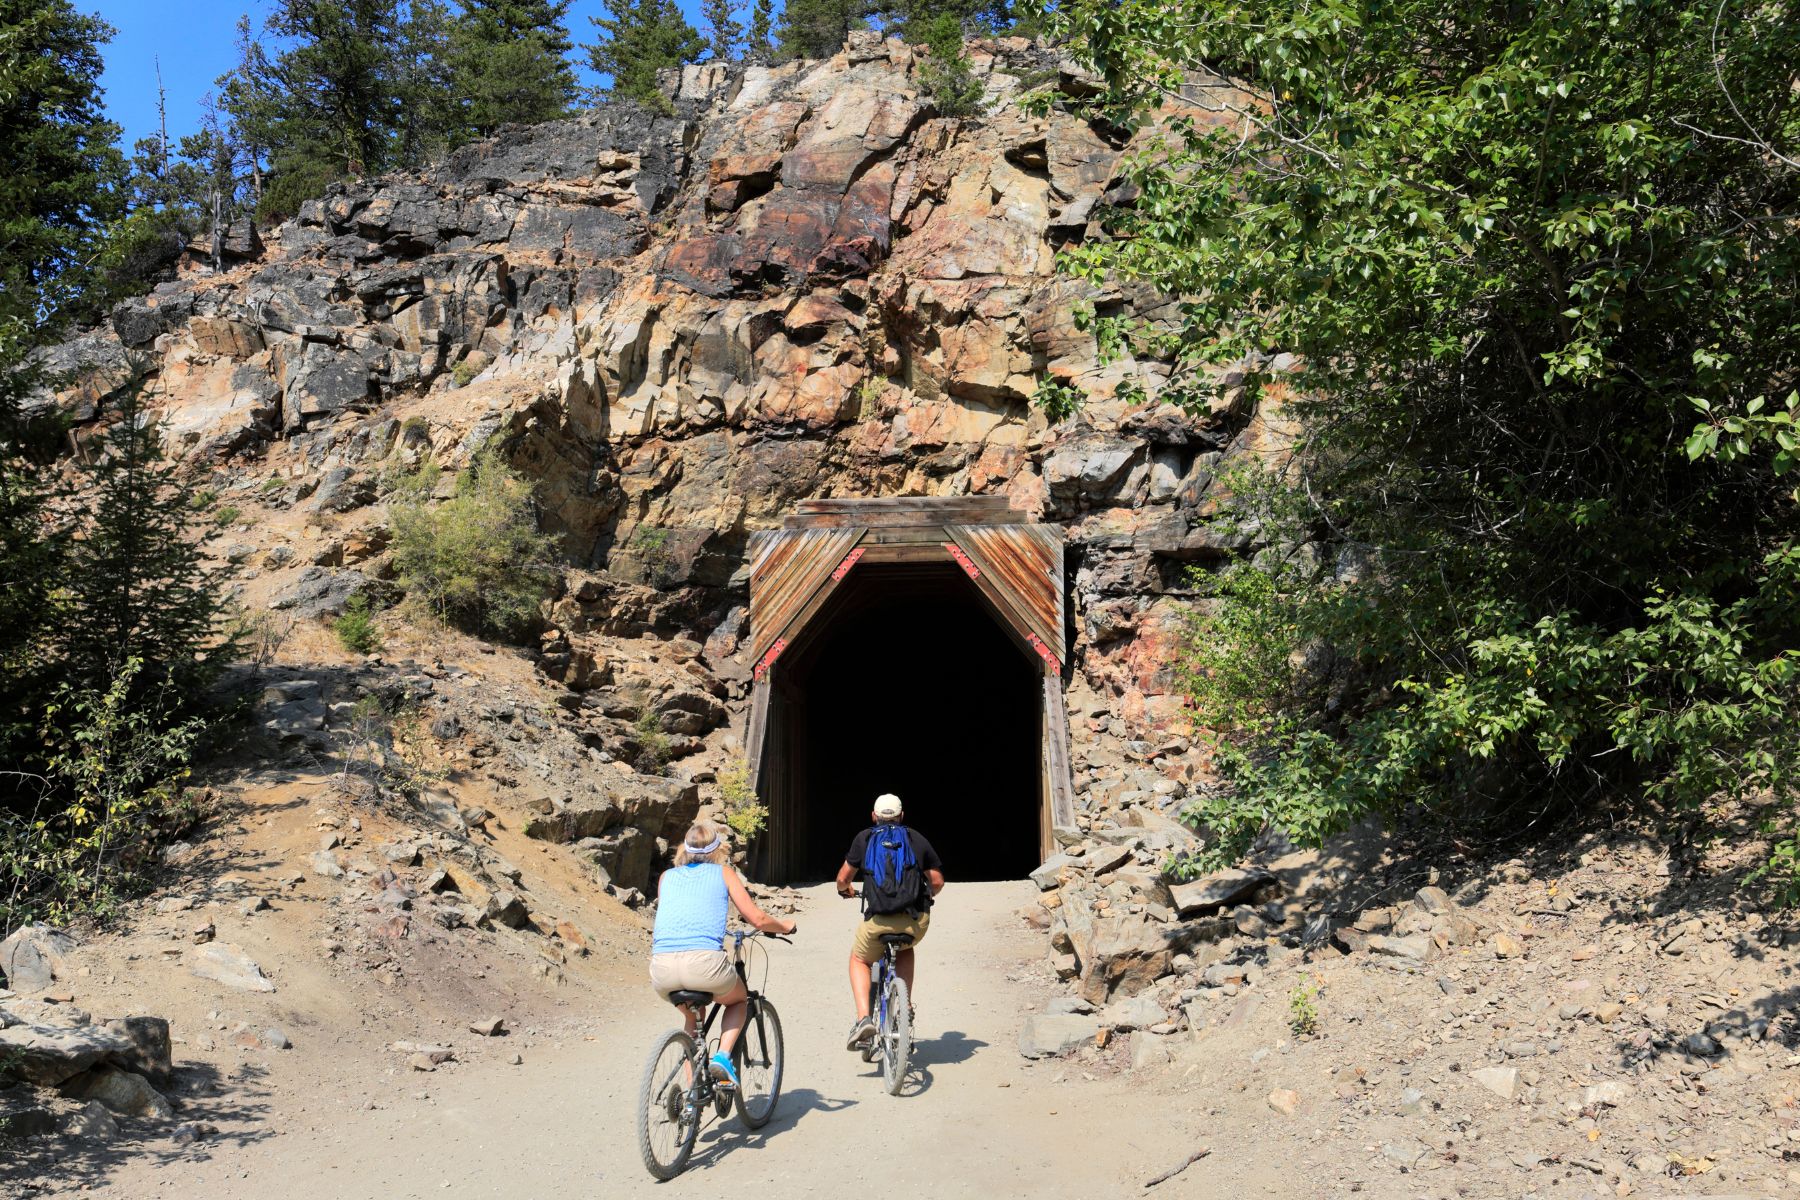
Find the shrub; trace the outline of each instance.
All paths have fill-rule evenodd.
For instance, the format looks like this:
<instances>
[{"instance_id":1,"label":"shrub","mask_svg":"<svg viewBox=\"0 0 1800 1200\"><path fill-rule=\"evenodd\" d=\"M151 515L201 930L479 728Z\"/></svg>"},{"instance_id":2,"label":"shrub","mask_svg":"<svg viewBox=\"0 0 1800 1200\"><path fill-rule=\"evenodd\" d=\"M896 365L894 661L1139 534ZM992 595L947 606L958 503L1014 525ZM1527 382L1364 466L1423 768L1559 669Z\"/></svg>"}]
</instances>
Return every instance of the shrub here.
<instances>
[{"instance_id":1,"label":"shrub","mask_svg":"<svg viewBox=\"0 0 1800 1200\"><path fill-rule=\"evenodd\" d=\"M467 359L462 359L454 364L451 372L454 385L459 389L467 386L474 378L478 372L476 366Z\"/></svg>"},{"instance_id":2,"label":"shrub","mask_svg":"<svg viewBox=\"0 0 1800 1200\"><path fill-rule=\"evenodd\" d=\"M1319 994L1316 987L1302 982L1292 990L1289 997L1289 1030L1298 1038L1308 1038L1316 1035L1319 1027L1319 1013L1316 1003Z\"/></svg>"},{"instance_id":3,"label":"shrub","mask_svg":"<svg viewBox=\"0 0 1800 1200\"><path fill-rule=\"evenodd\" d=\"M191 822L194 802L184 789L189 758L205 727L202 718L181 715L185 700L170 683L145 683L143 660L127 659L105 690L64 686L47 709L49 746L38 801L28 813L0 808L0 878L8 889L0 898L0 934L31 920L65 921L77 915L103 919L112 914L120 897L136 886L152 863L156 839Z\"/></svg>"},{"instance_id":4,"label":"shrub","mask_svg":"<svg viewBox=\"0 0 1800 1200\"><path fill-rule=\"evenodd\" d=\"M719 773L718 785L722 804L724 823L736 833L740 841L748 841L767 826L769 811L750 784L749 764L740 759Z\"/></svg>"},{"instance_id":5,"label":"shrub","mask_svg":"<svg viewBox=\"0 0 1800 1200\"><path fill-rule=\"evenodd\" d=\"M973 73L970 62L963 53L963 33L961 23L954 14L944 13L931 20L924 28L924 42L930 54L919 70L920 78L940 115L954 118L979 113L985 88Z\"/></svg>"},{"instance_id":6,"label":"shrub","mask_svg":"<svg viewBox=\"0 0 1800 1200\"><path fill-rule=\"evenodd\" d=\"M228 527L238 522L242 514L238 507L227 505L217 510L213 515L213 522L221 528Z\"/></svg>"},{"instance_id":7,"label":"shrub","mask_svg":"<svg viewBox=\"0 0 1800 1200\"><path fill-rule=\"evenodd\" d=\"M333 629L344 648L351 653L367 655L379 647L381 640L381 632L375 620L367 594L357 593L348 600L345 611L333 622Z\"/></svg>"},{"instance_id":8,"label":"shrub","mask_svg":"<svg viewBox=\"0 0 1800 1200\"><path fill-rule=\"evenodd\" d=\"M633 728L634 735L638 745L638 752L633 766L646 774L661 775L665 769L670 756L671 740L662 727L659 715L647 707L640 711Z\"/></svg>"},{"instance_id":9,"label":"shrub","mask_svg":"<svg viewBox=\"0 0 1800 1200\"><path fill-rule=\"evenodd\" d=\"M429 467L399 485L390 504L394 568L398 580L411 597L439 619L483 636L516 637L528 630L553 582L552 540L537 530L531 485L509 468L491 448L480 453L459 480L455 496L436 504L430 496L437 469Z\"/></svg>"},{"instance_id":10,"label":"shrub","mask_svg":"<svg viewBox=\"0 0 1800 1200\"><path fill-rule=\"evenodd\" d=\"M1044 413L1049 421L1054 424L1069 419L1078 413L1084 405L1085 397L1079 389L1062 381L1052 379L1041 381L1032 397L1032 402Z\"/></svg>"}]
</instances>

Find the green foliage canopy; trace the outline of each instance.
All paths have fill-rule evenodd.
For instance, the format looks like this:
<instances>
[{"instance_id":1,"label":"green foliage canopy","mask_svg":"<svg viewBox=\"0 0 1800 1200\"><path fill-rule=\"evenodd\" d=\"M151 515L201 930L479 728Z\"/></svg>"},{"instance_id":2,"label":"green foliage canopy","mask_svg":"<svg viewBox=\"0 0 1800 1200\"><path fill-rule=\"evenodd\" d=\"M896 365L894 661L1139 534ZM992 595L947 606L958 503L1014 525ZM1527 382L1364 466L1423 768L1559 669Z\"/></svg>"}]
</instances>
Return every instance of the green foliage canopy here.
<instances>
[{"instance_id":1,"label":"green foliage canopy","mask_svg":"<svg viewBox=\"0 0 1800 1200\"><path fill-rule=\"evenodd\" d=\"M1800 619L1789 397L1800 383L1800 91L1800 17L1786 1L1572 0L1542 4L1072 0L1045 16L1109 85L1098 107L1112 120L1169 101L1169 134L1125 167L1136 197L1111 215L1120 239L1075 248L1066 266L1091 281L1143 280L1181 298L1186 329L1169 339L1100 319L1101 337L1173 360L1177 376L1163 398L1201 406L1221 365L1246 365L1281 453L1236 493L1237 517L1251 521L1264 551L1232 572L1200 616L1193 687L1201 721L1222 724L1232 787L1199 807L1227 858L1269 821L1315 840L1362 817L1418 803L1521 825L1548 809L1644 799L1688 807L1722 795L1793 798ZM1231 722L1233 680L1271 689L1256 720ZM1279 656L1253 644L1269 628L1286 631Z\"/></svg>"},{"instance_id":2,"label":"green foliage canopy","mask_svg":"<svg viewBox=\"0 0 1800 1200\"><path fill-rule=\"evenodd\" d=\"M657 87L657 71L696 62L707 49L706 40L691 26L673 0L606 0L607 16L589 18L599 34L599 40L587 48L592 69L611 78L610 93L655 105L664 101Z\"/></svg>"}]
</instances>

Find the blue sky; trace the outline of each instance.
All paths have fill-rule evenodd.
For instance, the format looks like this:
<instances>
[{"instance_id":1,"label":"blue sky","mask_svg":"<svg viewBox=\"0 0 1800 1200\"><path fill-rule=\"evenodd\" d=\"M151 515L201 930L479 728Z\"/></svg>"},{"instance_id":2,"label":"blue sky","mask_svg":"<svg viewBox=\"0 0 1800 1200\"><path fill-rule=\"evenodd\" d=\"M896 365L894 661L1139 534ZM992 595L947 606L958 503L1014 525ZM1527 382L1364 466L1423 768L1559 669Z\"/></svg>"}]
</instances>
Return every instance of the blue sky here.
<instances>
[{"instance_id":1,"label":"blue sky","mask_svg":"<svg viewBox=\"0 0 1800 1200\"><path fill-rule=\"evenodd\" d=\"M197 129L200 98L214 90L214 80L233 65L237 17L247 12L259 28L271 7L270 0L75 0L75 8L100 16L116 29L116 37L102 51L106 64L102 79L109 116L125 128L124 145L128 151L136 139L152 135L156 128L156 63L159 58L172 139ZM592 40L594 30L587 17L605 12L601 0L574 0L567 23L576 45ZM575 53L582 82L591 86L595 81L579 48ZM699 0L677 0L697 28Z\"/></svg>"}]
</instances>

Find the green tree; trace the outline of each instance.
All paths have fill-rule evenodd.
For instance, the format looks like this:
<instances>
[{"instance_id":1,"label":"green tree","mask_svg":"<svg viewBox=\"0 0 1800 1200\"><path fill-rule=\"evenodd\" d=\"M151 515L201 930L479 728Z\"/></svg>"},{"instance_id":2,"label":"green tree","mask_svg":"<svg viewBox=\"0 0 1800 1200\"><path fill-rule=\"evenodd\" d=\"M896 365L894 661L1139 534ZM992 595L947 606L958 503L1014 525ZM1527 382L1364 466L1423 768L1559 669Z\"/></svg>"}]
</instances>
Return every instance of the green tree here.
<instances>
[{"instance_id":1,"label":"green tree","mask_svg":"<svg viewBox=\"0 0 1800 1200\"><path fill-rule=\"evenodd\" d=\"M811 59L828 58L842 49L847 35L858 19L851 0L786 0L775 30L776 56L781 59L804 58Z\"/></svg>"},{"instance_id":2,"label":"green tree","mask_svg":"<svg viewBox=\"0 0 1800 1200\"><path fill-rule=\"evenodd\" d=\"M200 539L190 531L194 495L174 464L164 459L157 430L134 390L128 393L105 437L83 471L77 489L88 512L69 555L56 611L60 669L77 687L106 688L128 658L141 660L155 683L167 682L190 698L209 682L236 648L225 635L225 575L205 565Z\"/></svg>"},{"instance_id":3,"label":"green tree","mask_svg":"<svg viewBox=\"0 0 1800 1200\"><path fill-rule=\"evenodd\" d=\"M945 116L966 116L978 113L985 87L974 75L971 63L964 53L963 28L957 18L949 14L942 14L922 23L923 39L930 55L920 68L920 78L928 90L939 113ZM919 28L920 24L908 23L913 28Z\"/></svg>"},{"instance_id":4,"label":"green tree","mask_svg":"<svg viewBox=\"0 0 1800 1200\"><path fill-rule=\"evenodd\" d=\"M467 125L468 100L456 92L453 17L444 0L410 0L392 52L392 67L398 114L392 160L393 165L407 169L417 169L472 135Z\"/></svg>"},{"instance_id":5,"label":"green tree","mask_svg":"<svg viewBox=\"0 0 1800 1200\"><path fill-rule=\"evenodd\" d=\"M1098 284L1147 283L1184 300L1175 337L1096 319L1102 340L1173 360L1177 377L1161 398L1204 407L1214 367L1235 362L1296 432L1291 449L1235 493L1261 548L1208 607L1194 685L1202 720L1219 721L1233 786L1195 813L1217 831L1216 856L1237 853L1267 820L1313 841L1360 818L1417 805L1519 828L1541 814L1613 803L1690 806L1721 796L1794 798L1800 626L1791 404L1800 376L1800 97L1792 86L1800 19L1790 3L1571 0L1535 5L1403 1L1398 4L1071 0L1047 16L1110 87L1098 106L1114 118L1195 91L1197 70L1240 81L1262 99L1222 86L1125 170L1136 197L1109 216L1118 238L1071 251L1067 268ZM1233 679L1271 688L1256 720L1229 722ZM1279 660L1251 642L1285 629Z\"/></svg>"},{"instance_id":6,"label":"green tree","mask_svg":"<svg viewBox=\"0 0 1800 1200\"><path fill-rule=\"evenodd\" d=\"M573 67L567 57L573 46L565 23L570 0L462 0L462 12L450 26L449 57L453 90L461 107L466 136L487 137L506 123L538 123L564 116L578 93Z\"/></svg>"},{"instance_id":7,"label":"green tree","mask_svg":"<svg viewBox=\"0 0 1800 1200\"><path fill-rule=\"evenodd\" d=\"M706 49L706 44L671 0L606 0L607 17L590 17L601 38L586 48L592 69L610 78L609 94L624 96L654 105L665 102L657 86L657 71L696 62Z\"/></svg>"},{"instance_id":8,"label":"green tree","mask_svg":"<svg viewBox=\"0 0 1800 1200\"><path fill-rule=\"evenodd\" d=\"M724 62L734 59L742 42L744 31L743 26L736 21L737 5L734 0L702 0L702 14L708 51L713 61Z\"/></svg>"},{"instance_id":9,"label":"green tree","mask_svg":"<svg viewBox=\"0 0 1800 1200\"><path fill-rule=\"evenodd\" d=\"M758 62L766 62L773 56L774 50L773 32L774 28L773 0L753 0L750 20L746 37L746 53Z\"/></svg>"},{"instance_id":10,"label":"green tree","mask_svg":"<svg viewBox=\"0 0 1800 1200\"><path fill-rule=\"evenodd\" d=\"M115 144L120 129L104 117L100 79L103 65L99 49L114 33L104 21L79 14L67 0L0 0L0 130L4 130L7 162L0 176L0 317L19 321L28 332L48 326L69 315L93 314L105 300L94 295L94 261L111 224L124 216L127 200L125 163Z\"/></svg>"},{"instance_id":11,"label":"green tree","mask_svg":"<svg viewBox=\"0 0 1800 1200\"><path fill-rule=\"evenodd\" d=\"M264 129L270 155L270 175L261 204L266 217L291 215L304 200L316 195L330 182L387 169L397 161L406 91L398 52L407 32L397 0L279 0L267 22L267 30L285 45L271 61L259 49L249 66L267 75L246 81L240 90L257 105L250 115Z\"/></svg>"}]
</instances>

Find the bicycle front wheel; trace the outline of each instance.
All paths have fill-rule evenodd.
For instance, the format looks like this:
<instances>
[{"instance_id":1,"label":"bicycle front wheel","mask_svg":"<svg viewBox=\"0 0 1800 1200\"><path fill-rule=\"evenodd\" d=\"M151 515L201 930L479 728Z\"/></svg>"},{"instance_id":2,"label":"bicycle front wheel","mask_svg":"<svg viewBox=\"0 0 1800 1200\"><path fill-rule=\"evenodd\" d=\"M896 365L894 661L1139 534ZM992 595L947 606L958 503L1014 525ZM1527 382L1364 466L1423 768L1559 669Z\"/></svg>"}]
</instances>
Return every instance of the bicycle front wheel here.
<instances>
[{"instance_id":1,"label":"bicycle front wheel","mask_svg":"<svg viewBox=\"0 0 1800 1200\"><path fill-rule=\"evenodd\" d=\"M772 1117L780 1095L783 1074L784 1046L781 1022L775 1007L766 1000L759 1000L733 1051L740 1077L735 1100L738 1115L746 1127L753 1129L763 1127Z\"/></svg>"},{"instance_id":2,"label":"bicycle front wheel","mask_svg":"<svg viewBox=\"0 0 1800 1200\"><path fill-rule=\"evenodd\" d=\"M661 1181L673 1178L685 1168L694 1147L702 1113L695 1094L695 1043L685 1032L675 1029L661 1038L647 1061L641 1083L637 1116L638 1141L644 1163L651 1175Z\"/></svg>"},{"instance_id":3,"label":"bicycle front wheel","mask_svg":"<svg viewBox=\"0 0 1800 1200\"><path fill-rule=\"evenodd\" d=\"M912 1046L911 1010L906 982L896 973L890 974L885 982L885 1015L879 1032L883 1082L889 1095L899 1095L908 1071Z\"/></svg>"}]
</instances>

